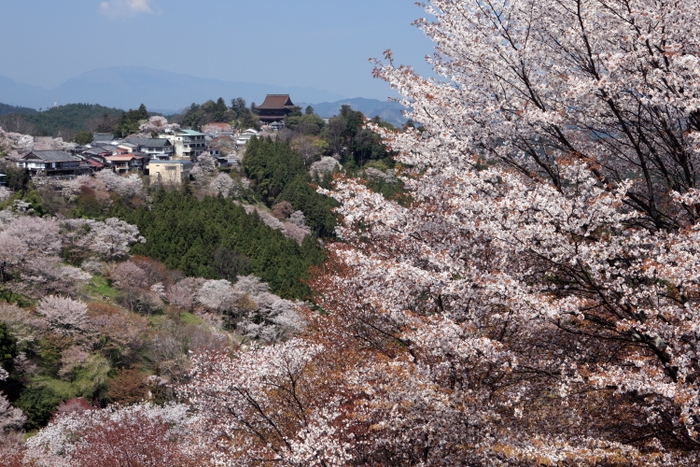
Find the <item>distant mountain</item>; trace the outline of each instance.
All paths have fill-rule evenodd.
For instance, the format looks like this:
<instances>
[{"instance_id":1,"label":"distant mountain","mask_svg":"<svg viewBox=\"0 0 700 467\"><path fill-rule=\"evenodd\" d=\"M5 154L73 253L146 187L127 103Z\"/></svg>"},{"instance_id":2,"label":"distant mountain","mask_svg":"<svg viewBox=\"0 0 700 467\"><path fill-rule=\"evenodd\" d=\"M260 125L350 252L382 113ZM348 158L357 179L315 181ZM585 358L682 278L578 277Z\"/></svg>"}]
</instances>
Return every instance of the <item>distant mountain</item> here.
<instances>
[{"instance_id":1,"label":"distant mountain","mask_svg":"<svg viewBox=\"0 0 700 467\"><path fill-rule=\"evenodd\" d=\"M0 101L12 105L20 105L38 108L47 108L52 106L55 100L58 104L77 103L97 104L124 109L136 108L143 102L149 110L156 109L164 113L174 113L193 103L200 103L221 97L228 101L236 97L242 97L248 102L262 103L267 93L281 93L290 94L294 100L311 102L332 101L345 97L322 89L299 87L285 87L261 84L227 81L197 77L142 67L116 67L90 71L70 79L59 86L51 90L14 82L8 78L0 76Z\"/></svg>"},{"instance_id":2,"label":"distant mountain","mask_svg":"<svg viewBox=\"0 0 700 467\"><path fill-rule=\"evenodd\" d=\"M362 112L368 118L372 118L377 115L383 120L397 126L404 124L407 120L401 113L405 108L397 102L393 101L382 101L374 99L358 98L353 98L329 102L325 102L317 104L310 104L313 108L316 114L322 117L328 118L339 114L342 105L349 105L353 110ZM296 104L304 108L309 104Z\"/></svg>"},{"instance_id":3,"label":"distant mountain","mask_svg":"<svg viewBox=\"0 0 700 467\"><path fill-rule=\"evenodd\" d=\"M52 103L51 92L40 87L19 83L0 75L0 102L14 106L23 106L37 109L50 107Z\"/></svg>"}]
</instances>

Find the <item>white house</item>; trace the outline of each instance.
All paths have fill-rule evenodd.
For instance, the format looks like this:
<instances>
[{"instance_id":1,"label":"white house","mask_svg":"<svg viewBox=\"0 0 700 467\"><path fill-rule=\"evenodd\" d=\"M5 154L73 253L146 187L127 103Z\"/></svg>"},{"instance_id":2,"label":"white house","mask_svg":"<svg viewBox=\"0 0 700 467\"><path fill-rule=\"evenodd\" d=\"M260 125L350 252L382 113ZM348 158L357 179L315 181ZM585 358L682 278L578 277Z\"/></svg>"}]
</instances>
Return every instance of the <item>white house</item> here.
<instances>
[{"instance_id":1,"label":"white house","mask_svg":"<svg viewBox=\"0 0 700 467\"><path fill-rule=\"evenodd\" d=\"M169 140L173 147L176 158L195 158L205 151L207 146L205 138L205 134L193 130L185 129L172 132L164 133L158 136L160 138L164 138Z\"/></svg>"}]
</instances>

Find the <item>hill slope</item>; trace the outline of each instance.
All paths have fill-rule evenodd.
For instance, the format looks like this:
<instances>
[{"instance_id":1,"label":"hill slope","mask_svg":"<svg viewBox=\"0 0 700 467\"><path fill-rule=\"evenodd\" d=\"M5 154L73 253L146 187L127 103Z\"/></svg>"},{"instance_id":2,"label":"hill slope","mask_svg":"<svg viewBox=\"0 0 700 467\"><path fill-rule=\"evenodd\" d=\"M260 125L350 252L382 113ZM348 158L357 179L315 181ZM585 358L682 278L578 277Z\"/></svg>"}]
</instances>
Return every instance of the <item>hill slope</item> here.
<instances>
[{"instance_id":1,"label":"hill slope","mask_svg":"<svg viewBox=\"0 0 700 467\"><path fill-rule=\"evenodd\" d=\"M401 113L404 107L396 101L381 101L376 99L356 98L351 99L345 99L333 102L325 102L317 104L311 104L317 114L322 117L327 118L340 114L341 105L348 105L354 110L362 112L366 117L371 118L377 115L383 120L393 124L399 126L406 122L406 118ZM306 106L306 104L302 104L302 108Z\"/></svg>"}]
</instances>

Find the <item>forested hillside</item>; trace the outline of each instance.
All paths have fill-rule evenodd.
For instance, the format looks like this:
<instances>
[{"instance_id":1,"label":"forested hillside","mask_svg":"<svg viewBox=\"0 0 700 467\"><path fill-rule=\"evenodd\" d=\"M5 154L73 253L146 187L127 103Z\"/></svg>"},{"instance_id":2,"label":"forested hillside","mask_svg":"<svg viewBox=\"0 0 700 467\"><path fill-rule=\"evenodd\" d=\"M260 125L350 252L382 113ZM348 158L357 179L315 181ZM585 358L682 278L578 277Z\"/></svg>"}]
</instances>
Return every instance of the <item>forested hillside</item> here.
<instances>
[{"instance_id":1,"label":"forested hillside","mask_svg":"<svg viewBox=\"0 0 700 467\"><path fill-rule=\"evenodd\" d=\"M0 307L1 385L9 396L0 398L1 457L18 466L106 465L136 458L141 465L273 466L658 467L700 466L700 103L700 30L700 2L514 0L507 2L431 0L417 25L437 46L430 62L439 78L417 76L413 68L396 64L389 50L373 72L402 94L412 123L398 130L380 121L367 121L347 106L326 124L309 108L295 110L275 140L251 139L239 172L220 173L210 156L201 157L184 192L162 190L108 172L14 194L4 190L0 224L1 279L5 302ZM311 182L316 193L335 200L336 229L321 239L325 261L309 272L310 300L294 303L275 296L255 275L224 279L187 276L152 258L129 254L136 250L177 264L176 241L189 239L181 248L200 273L224 278L287 254L290 273L302 270L297 255L326 223L300 210L328 202L300 189ZM257 240L243 241L247 230L265 234L274 246L271 256ZM225 265L210 248L224 248ZM273 263L278 279L286 265ZM24 441L22 431L40 428ZM135 225L114 217L134 216ZM274 287L290 287L285 276Z\"/></svg>"},{"instance_id":2,"label":"forested hillside","mask_svg":"<svg viewBox=\"0 0 700 467\"><path fill-rule=\"evenodd\" d=\"M38 112L34 109L25 107L15 106L0 103L0 116L10 114L29 114Z\"/></svg>"},{"instance_id":3,"label":"forested hillside","mask_svg":"<svg viewBox=\"0 0 700 467\"><path fill-rule=\"evenodd\" d=\"M323 256L314 236L307 236L301 245L268 226L255 214L249 215L242 206L237 205L222 197L209 197L199 200L186 191L167 191L153 193L152 205L131 210L115 210L117 216L137 226L148 242L133 247L133 253L146 255L162 262L170 269L181 271L184 275L216 279L227 279L235 283L237 276L252 274L269 284L271 291L285 298L307 298L311 291L303 281L310 279L307 272L311 266L320 264Z\"/></svg>"},{"instance_id":4,"label":"forested hillside","mask_svg":"<svg viewBox=\"0 0 700 467\"><path fill-rule=\"evenodd\" d=\"M309 268L324 259L316 237L299 227L286 226L301 237L296 240L283 235L285 225L274 218L282 231L269 227L254 210L249 212L231 198L235 181L228 175L217 171L210 156L203 156L194 171L199 178L178 190L146 186L137 174L121 177L108 170L66 181L28 182L14 193L0 186L0 290L0 391L0 433L43 428L54 413L114 403L127 404L146 399L162 404L175 399L171 384L186 377L189 350L197 348L232 349L248 341L264 344L287 338L301 328L298 306L284 298L309 298Z\"/></svg>"},{"instance_id":5,"label":"forested hillside","mask_svg":"<svg viewBox=\"0 0 700 467\"><path fill-rule=\"evenodd\" d=\"M0 125L4 130L41 136L61 136L70 141L76 133L83 131L97 131L99 126L105 121L115 120L120 117L123 111L94 104L69 104L48 109L41 112L9 112L0 118Z\"/></svg>"}]
</instances>

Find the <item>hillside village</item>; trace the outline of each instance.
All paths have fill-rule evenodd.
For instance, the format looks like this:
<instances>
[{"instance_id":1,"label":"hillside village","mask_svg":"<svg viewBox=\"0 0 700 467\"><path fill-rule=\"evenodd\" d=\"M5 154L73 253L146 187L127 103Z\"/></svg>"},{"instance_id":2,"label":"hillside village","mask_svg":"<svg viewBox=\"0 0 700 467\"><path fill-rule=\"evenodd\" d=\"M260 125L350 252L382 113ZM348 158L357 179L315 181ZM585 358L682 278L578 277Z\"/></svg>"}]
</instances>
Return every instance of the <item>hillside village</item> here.
<instances>
[{"instance_id":1,"label":"hillside village","mask_svg":"<svg viewBox=\"0 0 700 467\"><path fill-rule=\"evenodd\" d=\"M154 116L140 126L139 133L118 139L111 133L93 133L88 144L64 143L61 138L38 137L27 135L8 135L13 141L7 155L9 159L16 161L17 166L27 170L31 176L41 175L53 178L70 178L80 175L92 174L106 168L120 174L135 171L148 175L155 166L154 178L163 177L175 167L182 166L186 170L178 170L181 179L188 178L191 164L183 164L182 160L194 163L201 154L206 153L215 158L217 167L225 167L238 164L236 149L243 145L253 136L275 136L275 132L284 127L284 118L293 106L289 96L270 95L259 108L262 133L253 128L238 130L228 123L212 122L204 125L202 132L184 128L177 124L169 124L164 117ZM222 156L218 145L235 142L234 150ZM275 103L282 98L282 105ZM157 164L149 166L151 160Z\"/></svg>"}]
</instances>

